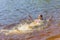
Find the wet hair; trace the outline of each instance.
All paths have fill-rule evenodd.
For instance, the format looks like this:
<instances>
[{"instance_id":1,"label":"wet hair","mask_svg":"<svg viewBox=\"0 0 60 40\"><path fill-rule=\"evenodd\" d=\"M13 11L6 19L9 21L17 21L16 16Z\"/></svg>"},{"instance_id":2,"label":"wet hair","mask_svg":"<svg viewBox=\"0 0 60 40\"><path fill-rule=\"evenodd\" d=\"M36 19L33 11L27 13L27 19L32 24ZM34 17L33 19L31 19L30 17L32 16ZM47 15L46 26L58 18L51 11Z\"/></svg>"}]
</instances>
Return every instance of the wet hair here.
<instances>
[{"instance_id":1,"label":"wet hair","mask_svg":"<svg viewBox=\"0 0 60 40\"><path fill-rule=\"evenodd\" d=\"M43 15L39 15L40 19L43 20Z\"/></svg>"},{"instance_id":2,"label":"wet hair","mask_svg":"<svg viewBox=\"0 0 60 40\"><path fill-rule=\"evenodd\" d=\"M40 17L43 17L43 15L40 15Z\"/></svg>"}]
</instances>

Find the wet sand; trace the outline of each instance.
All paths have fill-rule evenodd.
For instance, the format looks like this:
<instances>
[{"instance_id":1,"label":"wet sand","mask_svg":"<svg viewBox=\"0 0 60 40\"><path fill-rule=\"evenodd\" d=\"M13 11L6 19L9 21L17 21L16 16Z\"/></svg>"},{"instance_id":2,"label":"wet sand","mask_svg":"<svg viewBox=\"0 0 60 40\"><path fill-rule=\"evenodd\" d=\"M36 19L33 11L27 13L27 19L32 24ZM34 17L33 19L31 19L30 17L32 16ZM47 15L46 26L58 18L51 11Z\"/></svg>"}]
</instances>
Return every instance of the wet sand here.
<instances>
[{"instance_id":1,"label":"wet sand","mask_svg":"<svg viewBox=\"0 0 60 40\"><path fill-rule=\"evenodd\" d=\"M47 40L60 40L60 34L53 36L48 38Z\"/></svg>"}]
</instances>

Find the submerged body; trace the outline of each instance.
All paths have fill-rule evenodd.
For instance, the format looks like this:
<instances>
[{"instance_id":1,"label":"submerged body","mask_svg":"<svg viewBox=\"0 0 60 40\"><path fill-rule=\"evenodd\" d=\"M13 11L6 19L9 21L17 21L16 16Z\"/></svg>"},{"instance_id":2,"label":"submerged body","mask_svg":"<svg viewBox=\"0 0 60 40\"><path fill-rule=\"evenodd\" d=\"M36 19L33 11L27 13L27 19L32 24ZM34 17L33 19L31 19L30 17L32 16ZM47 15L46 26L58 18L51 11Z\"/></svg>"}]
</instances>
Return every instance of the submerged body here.
<instances>
[{"instance_id":1,"label":"submerged body","mask_svg":"<svg viewBox=\"0 0 60 40\"><path fill-rule=\"evenodd\" d=\"M19 24L16 26L18 30L22 31L23 32L29 32L35 30L42 30L48 26L45 26L49 23L48 22L47 20L43 20L43 19L42 15L39 15L37 19L33 20L30 24L27 23L23 24Z\"/></svg>"}]
</instances>

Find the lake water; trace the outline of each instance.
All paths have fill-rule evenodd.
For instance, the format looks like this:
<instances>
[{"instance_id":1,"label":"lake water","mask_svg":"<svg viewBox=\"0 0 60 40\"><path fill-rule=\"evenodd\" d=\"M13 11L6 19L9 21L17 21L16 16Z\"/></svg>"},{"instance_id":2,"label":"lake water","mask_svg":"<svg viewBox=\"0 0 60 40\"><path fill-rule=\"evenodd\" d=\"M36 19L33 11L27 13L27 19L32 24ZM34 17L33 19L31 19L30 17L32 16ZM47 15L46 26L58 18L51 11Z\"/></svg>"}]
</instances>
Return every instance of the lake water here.
<instances>
[{"instance_id":1,"label":"lake water","mask_svg":"<svg viewBox=\"0 0 60 40\"><path fill-rule=\"evenodd\" d=\"M15 23L19 22L19 20L25 17L28 17L29 14L33 16L32 17L36 18L38 16L36 15L43 14L44 16L44 17L52 15L54 18L60 20L60 0L49 0L51 1L47 0L0 0L0 24L4 24L2 25L6 24Z\"/></svg>"}]
</instances>

